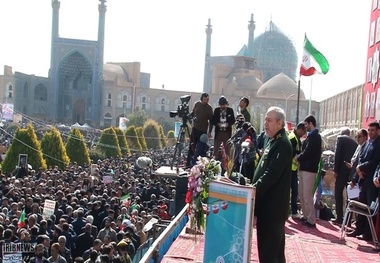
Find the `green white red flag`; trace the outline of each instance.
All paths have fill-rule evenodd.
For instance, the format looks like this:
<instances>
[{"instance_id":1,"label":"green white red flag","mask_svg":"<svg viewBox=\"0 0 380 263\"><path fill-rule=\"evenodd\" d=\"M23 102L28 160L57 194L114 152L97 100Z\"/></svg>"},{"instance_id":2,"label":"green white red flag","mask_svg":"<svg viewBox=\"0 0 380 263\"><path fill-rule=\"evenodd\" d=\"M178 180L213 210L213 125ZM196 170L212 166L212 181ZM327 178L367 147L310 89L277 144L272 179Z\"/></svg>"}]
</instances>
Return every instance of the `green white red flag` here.
<instances>
[{"instance_id":1,"label":"green white red flag","mask_svg":"<svg viewBox=\"0 0 380 263\"><path fill-rule=\"evenodd\" d=\"M304 50L301 67L300 68L300 75L306 76L310 76L316 74L316 73L325 74L329 71L329 64L327 60L322 53L319 52L308 39L305 33L304 48Z\"/></svg>"},{"instance_id":2,"label":"green white red flag","mask_svg":"<svg viewBox=\"0 0 380 263\"><path fill-rule=\"evenodd\" d=\"M127 207L131 206L130 205L130 201L129 200L130 196L128 193L127 195L123 195L125 196L120 197L120 201L121 205L123 205Z\"/></svg>"},{"instance_id":3,"label":"green white red flag","mask_svg":"<svg viewBox=\"0 0 380 263\"><path fill-rule=\"evenodd\" d=\"M23 210L20 216L18 223L18 228L23 228L25 225L25 219L26 215L25 214L25 210Z\"/></svg>"}]
</instances>

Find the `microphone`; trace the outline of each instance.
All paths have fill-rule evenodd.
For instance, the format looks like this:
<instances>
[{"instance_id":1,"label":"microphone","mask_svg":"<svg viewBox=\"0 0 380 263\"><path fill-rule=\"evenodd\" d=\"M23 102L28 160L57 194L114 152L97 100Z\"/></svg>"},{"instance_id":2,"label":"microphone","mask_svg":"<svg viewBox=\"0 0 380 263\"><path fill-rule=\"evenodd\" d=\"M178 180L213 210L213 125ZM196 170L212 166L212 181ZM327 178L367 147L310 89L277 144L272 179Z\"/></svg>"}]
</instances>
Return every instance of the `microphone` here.
<instances>
[{"instance_id":1,"label":"microphone","mask_svg":"<svg viewBox=\"0 0 380 263\"><path fill-rule=\"evenodd\" d=\"M245 122L242 126L242 128L245 132L246 131L250 128L250 123L249 122Z\"/></svg>"},{"instance_id":2,"label":"microphone","mask_svg":"<svg viewBox=\"0 0 380 263\"><path fill-rule=\"evenodd\" d=\"M231 138L232 142L235 138L239 138L244 132L244 129L242 128L241 128L237 130L236 131Z\"/></svg>"},{"instance_id":3,"label":"microphone","mask_svg":"<svg viewBox=\"0 0 380 263\"><path fill-rule=\"evenodd\" d=\"M136 160L136 162L137 166L141 169L147 168L148 167L152 167L152 163L153 163L151 158L144 156L140 157Z\"/></svg>"}]
</instances>

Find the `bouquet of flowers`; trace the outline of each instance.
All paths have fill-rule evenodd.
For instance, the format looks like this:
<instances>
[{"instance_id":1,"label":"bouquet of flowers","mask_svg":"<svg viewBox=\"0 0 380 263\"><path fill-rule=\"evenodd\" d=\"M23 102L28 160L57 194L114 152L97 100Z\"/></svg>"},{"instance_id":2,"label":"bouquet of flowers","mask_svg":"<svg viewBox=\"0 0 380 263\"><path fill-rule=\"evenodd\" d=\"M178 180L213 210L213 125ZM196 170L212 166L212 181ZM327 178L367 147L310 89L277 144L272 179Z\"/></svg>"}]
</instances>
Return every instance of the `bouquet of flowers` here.
<instances>
[{"instance_id":1,"label":"bouquet of flowers","mask_svg":"<svg viewBox=\"0 0 380 263\"><path fill-rule=\"evenodd\" d=\"M189 177L188 178L188 191L186 195L186 201L189 205L188 214L189 215L190 227L193 233L204 230L205 226L205 213L208 209L206 203L208 196L209 185L211 181L217 178L221 173L221 169L220 162L206 157L199 157L197 163L191 168Z\"/></svg>"}]
</instances>

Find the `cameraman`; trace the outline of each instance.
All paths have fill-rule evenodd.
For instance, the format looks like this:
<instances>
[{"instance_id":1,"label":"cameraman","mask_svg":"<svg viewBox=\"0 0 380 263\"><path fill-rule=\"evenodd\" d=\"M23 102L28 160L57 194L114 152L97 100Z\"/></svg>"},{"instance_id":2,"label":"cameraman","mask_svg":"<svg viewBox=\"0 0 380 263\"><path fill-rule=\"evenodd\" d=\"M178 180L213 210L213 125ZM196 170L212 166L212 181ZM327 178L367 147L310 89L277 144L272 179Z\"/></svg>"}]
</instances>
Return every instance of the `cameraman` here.
<instances>
[{"instance_id":1,"label":"cameraman","mask_svg":"<svg viewBox=\"0 0 380 263\"><path fill-rule=\"evenodd\" d=\"M193 117L193 125L190 137L190 142L187 159L186 167L190 167L190 162L194 155L195 148L202 134L207 133L208 128L213 115L213 110L211 106L208 102L209 102L209 97L208 93L202 93L200 100L196 102L190 115ZM208 138L212 137L208 133Z\"/></svg>"},{"instance_id":2,"label":"cameraman","mask_svg":"<svg viewBox=\"0 0 380 263\"><path fill-rule=\"evenodd\" d=\"M228 107L228 100L223 96L221 96L218 101L219 107L215 108L212 118L209 133L211 134L214 125L215 126L214 147L214 157L218 157L218 154L220 149L221 143L225 146L228 139L231 138L232 132L232 127L235 123L235 117L233 109L230 107Z\"/></svg>"}]
</instances>

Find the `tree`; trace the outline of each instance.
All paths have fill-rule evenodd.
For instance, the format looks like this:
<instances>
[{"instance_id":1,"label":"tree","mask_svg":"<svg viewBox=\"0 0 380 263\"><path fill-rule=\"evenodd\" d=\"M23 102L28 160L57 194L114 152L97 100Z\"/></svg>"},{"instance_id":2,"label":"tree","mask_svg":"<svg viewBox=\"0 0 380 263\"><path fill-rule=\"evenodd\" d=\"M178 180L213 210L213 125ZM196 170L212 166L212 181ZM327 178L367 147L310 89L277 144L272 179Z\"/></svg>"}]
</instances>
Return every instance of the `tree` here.
<instances>
[{"instance_id":1,"label":"tree","mask_svg":"<svg viewBox=\"0 0 380 263\"><path fill-rule=\"evenodd\" d=\"M160 139L160 137L159 124L154 120L150 119L144 124L143 131L143 132L148 149L161 149L162 147Z\"/></svg>"},{"instance_id":2,"label":"tree","mask_svg":"<svg viewBox=\"0 0 380 263\"><path fill-rule=\"evenodd\" d=\"M167 138L168 144L169 147L174 146L176 142L176 140L174 136L174 130L169 130L167 134Z\"/></svg>"},{"instance_id":3,"label":"tree","mask_svg":"<svg viewBox=\"0 0 380 263\"><path fill-rule=\"evenodd\" d=\"M70 160L66 152L66 149L62 140L61 133L55 128L53 128L49 131L45 132L42 138L41 143L41 148L45 158L47 165L52 167L57 166L62 170L66 168L69 164Z\"/></svg>"},{"instance_id":4,"label":"tree","mask_svg":"<svg viewBox=\"0 0 380 263\"><path fill-rule=\"evenodd\" d=\"M123 156L127 156L131 154L130 151L127 141L125 137L125 135L122 129L118 128L114 128L118 141L121 152Z\"/></svg>"},{"instance_id":5,"label":"tree","mask_svg":"<svg viewBox=\"0 0 380 263\"><path fill-rule=\"evenodd\" d=\"M98 143L97 144L96 149L102 152L107 156L105 157L114 157L121 156L121 152L117 136L115 130L112 127L104 129L102 133Z\"/></svg>"},{"instance_id":6,"label":"tree","mask_svg":"<svg viewBox=\"0 0 380 263\"><path fill-rule=\"evenodd\" d=\"M137 133L135 127L136 126L129 126L126 131L125 134L127 142L130 148L130 151L135 152L142 152L142 148L138 139Z\"/></svg>"},{"instance_id":7,"label":"tree","mask_svg":"<svg viewBox=\"0 0 380 263\"><path fill-rule=\"evenodd\" d=\"M162 126L160 124L159 126L159 130L161 145L162 147L166 147L167 145L167 139L164 133L164 130Z\"/></svg>"},{"instance_id":8,"label":"tree","mask_svg":"<svg viewBox=\"0 0 380 263\"><path fill-rule=\"evenodd\" d=\"M164 119L160 122L159 122L162 127L163 127L164 131L164 133L166 133L172 129L175 125L175 118L162 118Z\"/></svg>"},{"instance_id":9,"label":"tree","mask_svg":"<svg viewBox=\"0 0 380 263\"><path fill-rule=\"evenodd\" d=\"M27 154L27 162L33 167L37 168L42 167L44 170L47 167L41 149L41 145L37 138L33 126L29 125L24 129L18 129L13 140L11 145L7 152L6 157L2 165L2 170L7 173L12 172L18 164L19 154Z\"/></svg>"},{"instance_id":10,"label":"tree","mask_svg":"<svg viewBox=\"0 0 380 263\"><path fill-rule=\"evenodd\" d=\"M5 127L5 131L10 134L13 135L16 133L17 129L21 128L19 124L13 122L11 123Z\"/></svg>"},{"instance_id":11,"label":"tree","mask_svg":"<svg viewBox=\"0 0 380 263\"><path fill-rule=\"evenodd\" d=\"M135 109L135 112L130 114L127 116L128 122L128 126L143 127L144 123L146 122L147 118L146 114L144 110L140 110L137 106Z\"/></svg>"},{"instance_id":12,"label":"tree","mask_svg":"<svg viewBox=\"0 0 380 263\"><path fill-rule=\"evenodd\" d=\"M72 129L70 132L69 136L66 143L66 151L69 158L72 163L75 162L79 165L87 165L91 163L89 156L89 152L86 143L82 134L78 129Z\"/></svg>"},{"instance_id":13,"label":"tree","mask_svg":"<svg viewBox=\"0 0 380 263\"><path fill-rule=\"evenodd\" d=\"M142 149L142 151L147 151L148 149L145 138L143 132L143 127L137 127L136 130L137 137Z\"/></svg>"}]
</instances>

